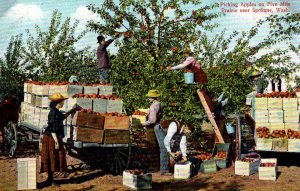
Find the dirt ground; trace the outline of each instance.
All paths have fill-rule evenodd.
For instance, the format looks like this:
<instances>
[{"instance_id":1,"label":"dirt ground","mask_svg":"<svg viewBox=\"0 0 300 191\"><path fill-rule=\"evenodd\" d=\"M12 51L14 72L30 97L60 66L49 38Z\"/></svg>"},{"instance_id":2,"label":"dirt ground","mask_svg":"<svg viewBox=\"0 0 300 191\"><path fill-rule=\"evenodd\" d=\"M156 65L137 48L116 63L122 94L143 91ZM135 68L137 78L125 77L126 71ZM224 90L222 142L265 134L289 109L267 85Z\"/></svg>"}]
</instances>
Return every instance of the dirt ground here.
<instances>
[{"instance_id":1,"label":"dirt ground","mask_svg":"<svg viewBox=\"0 0 300 191\"><path fill-rule=\"evenodd\" d=\"M300 176L300 168L295 159L289 157L290 161L287 163L281 161L285 161L286 155L279 156L279 174L277 181L266 181L258 180L258 172L250 177L234 176L234 167L224 169L212 174L206 174L200 173L188 180L174 180L172 176L162 176L158 173L153 173L153 179L152 190L158 191L162 190L169 191L177 190L184 191L191 191L198 190L202 191L209 190L220 190L224 191L229 190L235 191L242 190L256 190L261 191L268 190L276 191L295 190L300 190L298 180ZM69 169L71 165L74 169L71 178L67 179L57 179L58 185L39 189L45 191L53 190L68 191L81 191L85 190L102 191L123 191L130 190L122 185L122 175L115 176L99 169L85 170L80 167L80 161L72 157L68 157ZM16 158L7 158L0 155L0 191L12 191L17 189L17 157L38 157L37 153L33 151L36 149L36 145L26 144L26 149L18 150ZM38 173L37 180L39 182L46 180L46 175Z\"/></svg>"}]
</instances>

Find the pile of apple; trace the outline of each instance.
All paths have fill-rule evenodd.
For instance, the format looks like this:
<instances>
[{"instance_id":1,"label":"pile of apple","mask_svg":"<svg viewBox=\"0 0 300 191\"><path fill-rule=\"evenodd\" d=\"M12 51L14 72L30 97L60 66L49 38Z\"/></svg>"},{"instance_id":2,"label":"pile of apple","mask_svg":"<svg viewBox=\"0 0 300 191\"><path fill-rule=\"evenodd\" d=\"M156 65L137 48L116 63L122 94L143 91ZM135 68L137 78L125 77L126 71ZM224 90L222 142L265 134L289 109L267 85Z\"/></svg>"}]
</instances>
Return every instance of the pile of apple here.
<instances>
[{"instance_id":1,"label":"pile of apple","mask_svg":"<svg viewBox=\"0 0 300 191\"><path fill-rule=\"evenodd\" d=\"M108 86L111 84L107 83L103 82L104 83L100 83L88 84L84 83L81 85L88 86L96 87L99 86Z\"/></svg>"},{"instance_id":2,"label":"pile of apple","mask_svg":"<svg viewBox=\"0 0 300 191\"><path fill-rule=\"evenodd\" d=\"M129 170L125 171L127 172L134 175L143 175L146 173L142 170L138 169L134 169L133 170Z\"/></svg>"},{"instance_id":3,"label":"pile of apple","mask_svg":"<svg viewBox=\"0 0 300 191\"><path fill-rule=\"evenodd\" d=\"M222 159L226 159L227 157L227 152L225 151L218 151L215 156L214 158Z\"/></svg>"},{"instance_id":4,"label":"pile of apple","mask_svg":"<svg viewBox=\"0 0 300 191\"><path fill-rule=\"evenodd\" d=\"M271 134L272 138L286 138L287 136L285 130L273 130L272 135Z\"/></svg>"},{"instance_id":5,"label":"pile of apple","mask_svg":"<svg viewBox=\"0 0 300 191\"><path fill-rule=\"evenodd\" d=\"M118 112L107 113L107 112L105 113L93 112L92 109L84 109L82 108L79 112L87 113L92 114L103 116L111 116L122 117L126 116L126 115L118 113Z\"/></svg>"},{"instance_id":6,"label":"pile of apple","mask_svg":"<svg viewBox=\"0 0 300 191\"><path fill-rule=\"evenodd\" d=\"M211 154L207 153L201 153L195 156L197 159L203 160L201 161L207 160L211 160L212 158Z\"/></svg>"},{"instance_id":7,"label":"pile of apple","mask_svg":"<svg viewBox=\"0 0 300 191\"><path fill-rule=\"evenodd\" d=\"M247 162L250 163L254 162L255 159L254 158L250 158L246 157L240 160L243 162Z\"/></svg>"},{"instance_id":8,"label":"pile of apple","mask_svg":"<svg viewBox=\"0 0 300 191\"><path fill-rule=\"evenodd\" d=\"M146 112L142 112L142 111L137 110L132 114L135 115L147 116L147 113Z\"/></svg>"},{"instance_id":9,"label":"pile of apple","mask_svg":"<svg viewBox=\"0 0 300 191\"><path fill-rule=\"evenodd\" d=\"M270 138L270 132L269 128L265 127L258 127L256 128L257 136L260 138Z\"/></svg>"},{"instance_id":10,"label":"pile of apple","mask_svg":"<svg viewBox=\"0 0 300 191\"><path fill-rule=\"evenodd\" d=\"M290 129L288 129L288 131L287 135L289 139L300 139L300 132L299 131L295 131Z\"/></svg>"},{"instance_id":11,"label":"pile of apple","mask_svg":"<svg viewBox=\"0 0 300 191\"><path fill-rule=\"evenodd\" d=\"M87 98L100 99L115 100L122 100L122 98L120 98L114 95L108 95L104 96L106 95L90 94L92 95L88 94L84 94L80 93L81 94L75 94L71 97L74 98Z\"/></svg>"},{"instance_id":12,"label":"pile of apple","mask_svg":"<svg viewBox=\"0 0 300 191\"><path fill-rule=\"evenodd\" d=\"M264 98L262 97L271 98L295 98L297 97L295 92L270 92L272 93L262 94L256 94L256 97L259 98Z\"/></svg>"},{"instance_id":13,"label":"pile of apple","mask_svg":"<svg viewBox=\"0 0 300 191\"><path fill-rule=\"evenodd\" d=\"M261 162L260 167L275 167L275 163L262 163Z\"/></svg>"}]
</instances>

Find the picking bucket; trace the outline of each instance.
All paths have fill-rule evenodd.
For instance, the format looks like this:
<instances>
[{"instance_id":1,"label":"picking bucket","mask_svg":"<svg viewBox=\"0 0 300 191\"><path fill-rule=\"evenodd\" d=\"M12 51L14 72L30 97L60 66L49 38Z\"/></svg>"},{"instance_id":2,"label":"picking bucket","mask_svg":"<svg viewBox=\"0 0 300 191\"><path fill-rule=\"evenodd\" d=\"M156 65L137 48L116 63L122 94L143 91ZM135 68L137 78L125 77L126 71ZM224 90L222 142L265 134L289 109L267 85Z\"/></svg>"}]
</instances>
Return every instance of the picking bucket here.
<instances>
[{"instance_id":1,"label":"picking bucket","mask_svg":"<svg viewBox=\"0 0 300 191\"><path fill-rule=\"evenodd\" d=\"M190 84L194 83L194 73L188 72L189 73L184 73L184 79L186 84Z\"/></svg>"}]
</instances>

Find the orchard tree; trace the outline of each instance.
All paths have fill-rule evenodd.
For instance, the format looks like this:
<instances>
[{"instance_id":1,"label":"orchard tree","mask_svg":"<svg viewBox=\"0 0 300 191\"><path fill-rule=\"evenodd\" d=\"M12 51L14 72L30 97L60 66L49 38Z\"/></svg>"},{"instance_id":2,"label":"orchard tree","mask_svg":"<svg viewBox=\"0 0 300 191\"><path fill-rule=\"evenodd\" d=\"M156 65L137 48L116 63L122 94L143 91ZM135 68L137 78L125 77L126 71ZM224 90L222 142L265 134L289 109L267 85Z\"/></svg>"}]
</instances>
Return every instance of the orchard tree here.
<instances>
[{"instance_id":1,"label":"orchard tree","mask_svg":"<svg viewBox=\"0 0 300 191\"><path fill-rule=\"evenodd\" d=\"M27 30L28 39L27 40L27 47L25 50L25 59L28 64L26 69L31 72L31 78L35 80L52 81L65 81L71 76L74 71L80 69L82 78L89 82L95 81L96 71L95 59L91 56L91 52L88 48L78 51L75 48L75 43L85 35L86 31L82 31L79 35L75 36L75 31L79 22L77 19L72 25L70 18L66 18L63 22L61 18L62 14L54 10L48 30L42 31L41 27L37 25L35 27L35 36L31 34L29 30Z\"/></svg>"},{"instance_id":2,"label":"orchard tree","mask_svg":"<svg viewBox=\"0 0 300 191\"><path fill-rule=\"evenodd\" d=\"M22 36L21 34L16 36L12 36L9 43L5 54L3 59L0 59L0 98L2 97L16 95L14 96L19 96L22 94L23 90L23 83L26 78L26 74L24 68L24 59L23 61L24 56L22 52L23 48L22 43Z\"/></svg>"},{"instance_id":3,"label":"orchard tree","mask_svg":"<svg viewBox=\"0 0 300 191\"><path fill-rule=\"evenodd\" d=\"M121 96L124 97L125 105L128 113L132 113L135 109L143 107L149 107L145 95L149 89L159 89L162 93L161 99L164 110L164 115L167 119L172 117L187 122L191 122L196 124L193 115L204 114L196 93L196 89L201 89L203 85L187 85L183 83L183 76L182 71L166 71L167 66L177 64L183 61L184 57L182 51L185 47L189 47L192 42L196 42L206 30L212 30L216 24L212 23L213 19L220 15L208 12L217 6L216 4L209 6L202 6L199 0L190 1L181 0L169 1L139 1L127 0L123 1L118 5L111 0L105 0L101 7L97 7L93 5L88 6L89 9L100 16L101 21L90 21L88 25L89 29L103 35L109 36L113 36L117 33L123 34L122 40L117 40L116 45L120 48L112 64L112 81L114 86L116 86Z\"/></svg>"}]
</instances>

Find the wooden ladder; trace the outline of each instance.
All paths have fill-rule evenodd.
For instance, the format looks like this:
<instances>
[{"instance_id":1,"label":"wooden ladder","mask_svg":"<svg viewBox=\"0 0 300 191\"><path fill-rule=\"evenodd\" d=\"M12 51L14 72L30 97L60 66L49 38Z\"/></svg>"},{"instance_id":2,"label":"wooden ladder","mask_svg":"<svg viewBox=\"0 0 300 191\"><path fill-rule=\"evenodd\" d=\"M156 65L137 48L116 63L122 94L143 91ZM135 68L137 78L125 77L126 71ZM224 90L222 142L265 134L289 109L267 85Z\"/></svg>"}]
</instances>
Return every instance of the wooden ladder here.
<instances>
[{"instance_id":1,"label":"wooden ladder","mask_svg":"<svg viewBox=\"0 0 300 191\"><path fill-rule=\"evenodd\" d=\"M210 120L211 124L213 125L214 131L217 137L219 143L225 143L221 133L217 124L210 109L206 100L205 97L204 93L200 90L198 88L197 92L200 99L201 103L204 108L209 120Z\"/></svg>"}]
</instances>

